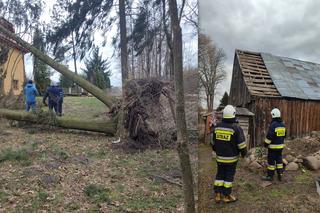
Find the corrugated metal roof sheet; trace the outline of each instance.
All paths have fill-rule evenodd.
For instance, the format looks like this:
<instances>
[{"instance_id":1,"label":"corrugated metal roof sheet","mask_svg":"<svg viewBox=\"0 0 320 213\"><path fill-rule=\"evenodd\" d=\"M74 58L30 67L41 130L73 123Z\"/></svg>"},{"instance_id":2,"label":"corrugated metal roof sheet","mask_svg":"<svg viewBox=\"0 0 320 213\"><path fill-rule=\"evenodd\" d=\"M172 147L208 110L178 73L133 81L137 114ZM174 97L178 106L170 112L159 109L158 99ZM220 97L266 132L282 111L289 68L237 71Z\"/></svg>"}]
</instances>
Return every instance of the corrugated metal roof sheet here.
<instances>
[{"instance_id":1,"label":"corrugated metal roof sheet","mask_svg":"<svg viewBox=\"0 0 320 213\"><path fill-rule=\"evenodd\" d=\"M277 56L272 55L268 53L260 53L263 60L273 82L281 96L288 97L310 100L320 100L320 65L315 63L307 62L289 58Z\"/></svg>"}]
</instances>

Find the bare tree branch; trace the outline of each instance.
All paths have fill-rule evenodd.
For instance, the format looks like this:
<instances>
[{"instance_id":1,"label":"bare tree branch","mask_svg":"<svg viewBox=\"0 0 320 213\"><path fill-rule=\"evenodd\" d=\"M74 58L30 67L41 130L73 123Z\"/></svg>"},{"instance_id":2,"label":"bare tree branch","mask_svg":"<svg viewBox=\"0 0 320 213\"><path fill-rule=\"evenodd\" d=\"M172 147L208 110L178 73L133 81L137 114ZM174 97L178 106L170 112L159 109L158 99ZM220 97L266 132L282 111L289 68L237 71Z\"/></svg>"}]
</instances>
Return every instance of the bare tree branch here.
<instances>
[{"instance_id":1,"label":"bare tree branch","mask_svg":"<svg viewBox=\"0 0 320 213\"><path fill-rule=\"evenodd\" d=\"M198 54L199 67L200 85L204 90L206 94L207 98L207 106L209 111L213 110L214 98L218 85L222 83L226 77L224 63L226 59L226 55L223 49L215 46L210 39L206 35L199 33L199 56Z\"/></svg>"}]
</instances>

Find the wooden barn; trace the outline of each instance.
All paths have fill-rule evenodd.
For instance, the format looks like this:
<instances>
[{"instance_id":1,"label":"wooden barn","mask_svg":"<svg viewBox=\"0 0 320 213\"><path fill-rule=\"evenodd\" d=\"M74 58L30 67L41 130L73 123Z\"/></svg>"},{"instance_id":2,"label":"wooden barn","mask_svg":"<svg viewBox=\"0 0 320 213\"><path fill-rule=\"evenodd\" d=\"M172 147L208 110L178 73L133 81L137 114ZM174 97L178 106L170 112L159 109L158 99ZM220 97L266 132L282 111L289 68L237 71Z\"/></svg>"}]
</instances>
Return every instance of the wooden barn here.
<instances>
[{"instance_id":1,"label":"wooden barn","mask_svg":"<svg viewBox=\"0 0 320 213\"><path fill-rule=\"evenodd\" d=\"M22 94L25 81L25 75L24 56L28 51L24 48L11 39L1 33L0 34L0 98L10 95L18 96ZM4 27L12 32L15 32L14 27L12 24L3 18L0 17L0 25Z\"/></svg>"},{"instance_id":2,"label":"wooden barn","mask_svg":"<svg viewBox=\"0 0 320 213\"><path fill-rule=\"evenodd\" d=\"M232 79L229 99L229 103L238 107L244 107L255 114L249 122L250 146L255 146L261 144L265 138L267 129L271 119L270 111L275 107L281 110L282 116L287 128L287 137L291 138L300 137L310 134L313 131L320 131L320 65L313 63L284 57L276 56L271 54L236 50L234 60Z\"/></svg>"}]
</instances>

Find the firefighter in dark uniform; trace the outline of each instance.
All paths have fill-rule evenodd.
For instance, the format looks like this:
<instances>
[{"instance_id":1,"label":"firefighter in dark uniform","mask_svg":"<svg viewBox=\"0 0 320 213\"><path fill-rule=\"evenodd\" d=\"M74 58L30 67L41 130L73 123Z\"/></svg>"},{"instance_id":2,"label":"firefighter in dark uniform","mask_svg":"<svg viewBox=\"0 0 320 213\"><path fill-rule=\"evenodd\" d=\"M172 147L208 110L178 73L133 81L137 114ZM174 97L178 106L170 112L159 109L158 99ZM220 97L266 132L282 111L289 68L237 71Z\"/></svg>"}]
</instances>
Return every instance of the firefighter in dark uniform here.
<instances>
[{"instance_id":1,"label":"firefighter in dark uniform","mask_svg":"<svg viewBox=\"0 0 320 213\"><path fill-rule=\"evenodd\" d=\"M268 181L272 181L276 169L277 172L279 182L280 181L282 180L283 170L283 166L282 151L285 146L284 141L286 134L286 129L284 123L282 122L280 109L274 108L271 112L272 119L264 144L268 149L268 155L267 176L266 176L261 179Z\"/></svg>"},{"instance_id":2,"label":"firefighter in dark uniform","mask_svg":"<svg viewBox=\"0 0 320 213\"><path fill-rule=\"evenodd\" d=\"M236 201L237 199L235 196L231 195L234 178L236 171L237 162L239 158L239 153L243 158L247 152L245 139L243 131L241 127L237 123L235 116L235 109L232 105L227 105L223 111L223 117L222 122L217 124L213 129L213 138L212 149L216 152L217 170L216 178L214 182L215 201L218 203L222 201L228 203Z\"/></svg>"}]
</instances>

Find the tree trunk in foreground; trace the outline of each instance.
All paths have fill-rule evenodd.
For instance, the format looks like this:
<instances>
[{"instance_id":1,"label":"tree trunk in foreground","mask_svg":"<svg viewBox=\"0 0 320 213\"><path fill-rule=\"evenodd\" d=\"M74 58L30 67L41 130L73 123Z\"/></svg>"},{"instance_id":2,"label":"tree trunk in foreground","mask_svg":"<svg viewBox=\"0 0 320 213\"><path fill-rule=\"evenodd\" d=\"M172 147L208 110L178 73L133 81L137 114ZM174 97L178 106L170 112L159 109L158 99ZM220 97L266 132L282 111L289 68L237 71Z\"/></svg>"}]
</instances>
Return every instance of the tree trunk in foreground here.
<instances>
[{"instance_id":1,"label":"tree trunk in foreground","mask_svg":"<svg viewBox=\"0 0 320 213\"><path fill-rule=\"evenodd\" d=\"M22 46L28 50L45 63L47 64L60 73L73 81L79 85L84 89L93 95L98 99L104 103L107 107L111 108L112 104L112 99L108 96L107 96L106 92L100 89L83 78L77 75L68 69L67 67L56 62L50 57L43 53L39 50L23 40L0 25L0 32L7 36L11 39L15 41Z\"/></svg>"},{"instance_id":2,"label":"tree trunk in foreground","mask_svg":"<svg viewBox=\"0 0 320 213\"><path fill-rule=\"evenodd\" d=\"M116 127L115 123L111 121L107 121L81 120L64 117L55 117L53 121L50 122L50 118L44 119L39 119L39 118L36 114L18 111L13 110L1 109L0 110L0 116L1 118L5 118L10 120L25 121L32 122L40 124L47 124L49 125L62 127L70 129L75 129L89 131L99 132L106 133L112 135L116 134Z\"/></svg>"},{"instance_id":3,"label":"tree trunk in foreground","mask_svg":"<svg viewBox=\"0 0 320 213\"><path fill-rule=\"evenodd\" d=\"M184 191L184 204L186 213L195 213L195 206L192 169L190 162L188 143L187 129L185 115L184 99L183 76L183 66L182 43L182 37L181 28L179 22L177 4L177 0L169 0L169 7L172 26L173 35L174 75L175 86L176 104L176 124L177 130L178 146L177 148L180 160L181 167L183 175Z\"/></svg>"},{"instance_id":4,"label":"tree trunk in foreground","mask_svg":"<svg viewBox=\"0 0 320 213\"><path fill-rule=\"evenodd\" d=\"M119 0L119 7L120 25L120 39L121 57L121 65L122 81L123 87L128 78L128 59L127 40L127 36L126 21L125 0Z\"/></svg>"},{"instance_id":5,"label":"tree trunk in foreground","mask_svg":"<svg viewBox=\"0 0 320 213\"><path fill-rule=\"evenodd\" d=\"M128 75L128 58L127 39L127 35L126 14L126 1L124 0L119 0L119 12L120 24L119 22L120 30L120 44L121 64L122 84L122 96L123 102L124 104L124 89L125 85L128 80L129 76ZM124 127L124 105L123 103L119 112L118 117L117 124L118 122L117 131L117 135L121 138L126 138L127 134L127 132L125 128Z\"/></svg>"}]
</instances>

